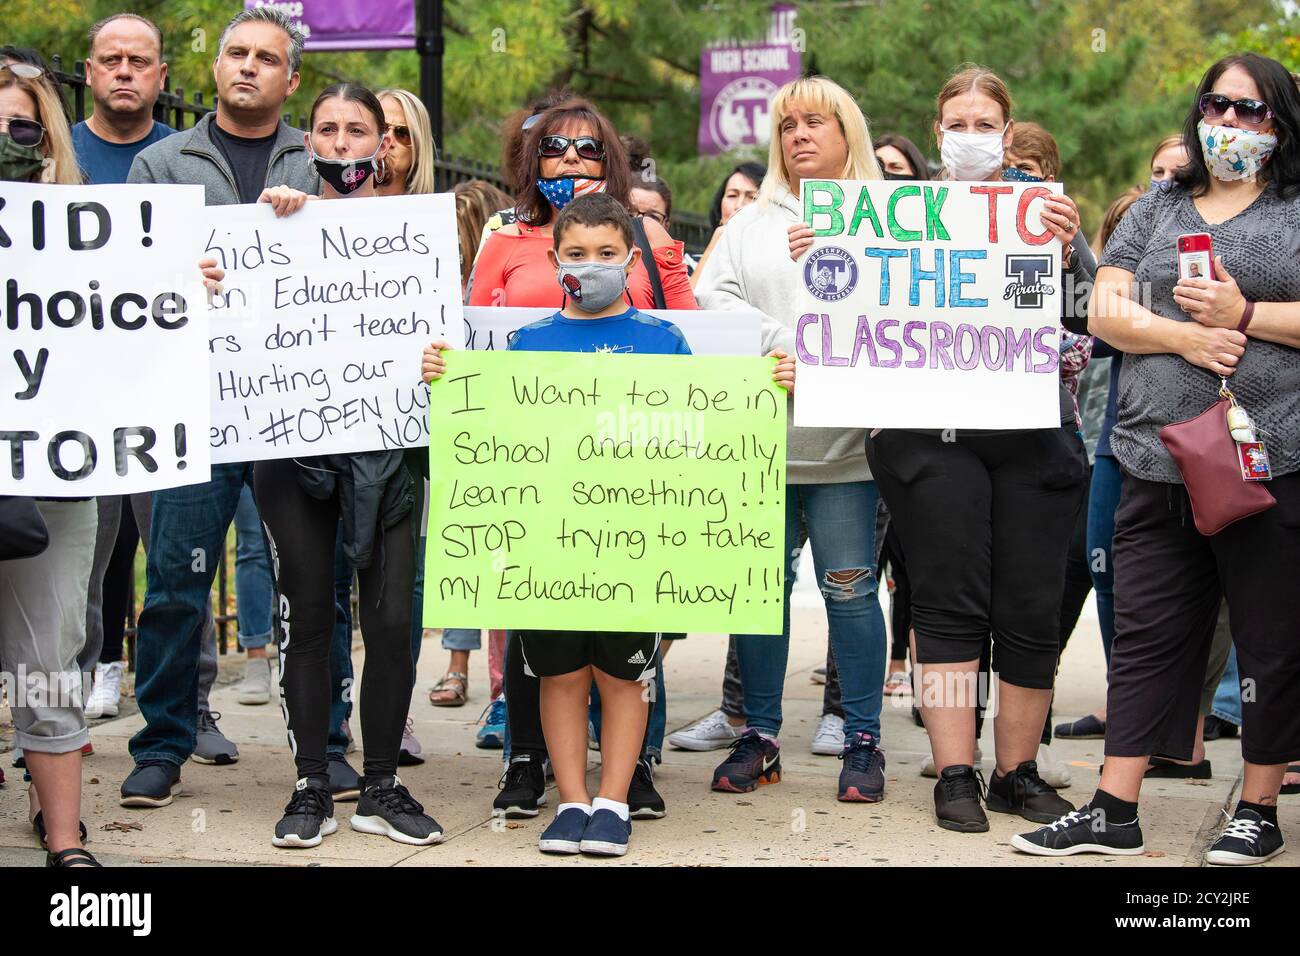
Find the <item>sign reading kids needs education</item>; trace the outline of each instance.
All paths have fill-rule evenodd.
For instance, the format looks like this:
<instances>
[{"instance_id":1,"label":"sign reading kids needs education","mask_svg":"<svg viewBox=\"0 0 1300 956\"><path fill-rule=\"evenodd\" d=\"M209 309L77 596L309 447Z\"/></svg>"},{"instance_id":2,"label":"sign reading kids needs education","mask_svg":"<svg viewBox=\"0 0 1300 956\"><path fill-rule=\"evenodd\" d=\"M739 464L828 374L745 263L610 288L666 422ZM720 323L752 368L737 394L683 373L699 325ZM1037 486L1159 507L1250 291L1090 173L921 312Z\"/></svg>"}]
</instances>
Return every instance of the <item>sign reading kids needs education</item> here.
<instances>
[{"instance_id":1,"label":"sign reading kids needs education","mask_svg":"<svg viewBox=\"0 0 1300 956\"><path fill-rule=\"evenodd\" d=\"M207 294L201 282L192 226L203 214L203 191L198 186L108 185L89 187L0 182L0 479L0 495L79 497L132 493L203 482L211 477L206 437L210 415L206 391L201 385L207 366Z\"/></svg>"},{"instance_id":2,"label":"sign reading kids needs education","mask_svg":"<svg viewBox=\"0 0 1300 956\"><path fill-rule=\"evenodd\" d=\"M201 252L216 257L227 273L210 315L211 460L218 463L360 452L426 445L428 389L419 379L422 348L439 338L460 349L463 337L454 201L449 194L308 202L300 211L277 219L268 204L207 207Z\"/></svg>"},{"instance_id":3,"label":"sign reading kids needs education","mask_svg":"<svg viewBox=\"0 0 1300 956\"><path fill-rule=\"evenodd\" d=\"M782 627L785 500L786 393L771 381L774 360L759 357L630 355L470 351L446 354L447 373L430 388L430 487L424 615L425 626L628 631L696 631L780 634Z\"/></svg>"},{"instance_id":4,"label":"sign reading kids needs education","mask_svg":"<svg viewBox=\"0 0 1300 956\"><path fill-rule=\"evenodd\" d=\"M1057 183L850 181L804 181L802 218L816 231L812 248L801 258L796 347L798 364L795 423L800 426L1009 429L1059 425L1059 325L1061 293L1061 243L1039 222L1044 196L1063 191Z\"/></svg>"}]
</instances>

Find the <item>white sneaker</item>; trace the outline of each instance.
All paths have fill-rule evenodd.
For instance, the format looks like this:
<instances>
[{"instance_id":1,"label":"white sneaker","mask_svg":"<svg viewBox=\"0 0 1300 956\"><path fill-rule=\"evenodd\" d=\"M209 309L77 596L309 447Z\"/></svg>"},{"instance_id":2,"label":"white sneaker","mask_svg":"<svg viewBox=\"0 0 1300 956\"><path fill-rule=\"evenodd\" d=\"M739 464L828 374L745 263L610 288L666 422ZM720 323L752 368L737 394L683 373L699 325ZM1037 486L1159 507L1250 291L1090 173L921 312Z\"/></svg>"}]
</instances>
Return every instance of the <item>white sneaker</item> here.
<instances>
[{"instance_id":1,"label":"white sneaker","mask_svg":"<svg viewBox=\"0 0 1300 956\"><path fill-rule=\"evenodd\" d=\"M838 756L843 752L845 737L843 718L832 714L824 714L821 719L813 736L810 749L813 754L820 755Z\"/></svg>"},{"instance_id":2,"label":"white sneaker","mask_svg":"<svg viewBox=\"0 0 1300 956\"><path fill-rule=\"evenodd\" d=\"M237 700L240 704L251 705L260 705L269 703L272 696L272 676L269 658L250 658L246 660L243 678L236 689Z\"/></svg>"},{"instance_id":3,"label":"white sneaker","mask_svg":"<svg viewBox=\"0 0 1300 956\"><path fill-rule=\"evenodd\" d=\"M400 744L398 764L404 766L424 763L421 742L415 737L412 718L408 715Z\"/></svg>"},{"instance_id":4,"label":"white sneaker","mask_svg":"<svg viewBox=\"0 0 1300 956\"><path fill-rule=\"evenodd\" d=\"M708 751L726 747L743 734L745 726L732 726L726 715L720 710L716 710L704 718L670 735L667 740L671 746L680 749L694 751Z\"/></svg>"},{"instance_id":5,"label":"white sneaker","mask_svg":"<svg viewBox=\"0 0 1300 956\"><path fill-rule=\"evenodd\" d=\"M927 754L923 760L921 768L921 776L931 778L938 778L932 754ZM977 770L982 762L983 755L982 750L977 746L974 753L974 764Z\"/></svg>"},{"instance_id":6,"label":"white sneaker","mask_svg":"<svg viewBox=\"0 0 1300 956\"><path fill-rule=\"evenodd\" d=\"M122 676L125 669L125 662L120 661L107 664L99 663L95 666L92 689L84 708L86 718L115 717L119 712Z\"/></svg>"},{"instance_id":7,"label":"white sneaker","mask_svg":"<svg viewBox=\"0 0 1300 956\"><path fill-rule=\"evenodd\" d=\"M1058 790L1070 787L1072 782L1071 774L1068 766L1053 754L1048 745L1040 745L1036 759L1039 776L1050 786Z\"/></svg>"}]
</instances>

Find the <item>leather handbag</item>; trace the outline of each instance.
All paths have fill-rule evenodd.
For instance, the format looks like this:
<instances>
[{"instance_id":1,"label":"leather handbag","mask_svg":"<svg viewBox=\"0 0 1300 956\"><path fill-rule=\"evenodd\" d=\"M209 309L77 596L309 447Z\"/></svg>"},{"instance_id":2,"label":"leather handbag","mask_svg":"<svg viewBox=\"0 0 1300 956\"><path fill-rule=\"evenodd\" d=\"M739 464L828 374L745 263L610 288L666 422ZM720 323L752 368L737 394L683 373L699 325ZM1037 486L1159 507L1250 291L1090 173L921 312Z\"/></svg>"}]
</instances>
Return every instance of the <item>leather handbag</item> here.
<instances>
[{"instance_id":1,"label":"leather handbag","mask_svg":"<svg viewBox=\"0 0 1300 956\"><path fill-rule=\"evenodd\" d=\"M1213 536L1234 522L1266 510L1276 504L1276 500L1262 483L1243 479L1237 446L1229 432L1227 416L1231 403L1227 398L1221 398L1195 418L1165 426L1158 434L1173 458L1183 478L1192 509L1196 528L1202 535Z\"/></svg>"},{"instance_id":2,"label":"leather handbag","mask_svg":"<svg viewBox=\"0 0 1300 956\"><path fill-rule=\"evenodd\" d=\"M37 556L45 550L49 542L48 530L34 499L25 497L0 496L0 560L12 560Z\"/></svg>"}]
</instances>

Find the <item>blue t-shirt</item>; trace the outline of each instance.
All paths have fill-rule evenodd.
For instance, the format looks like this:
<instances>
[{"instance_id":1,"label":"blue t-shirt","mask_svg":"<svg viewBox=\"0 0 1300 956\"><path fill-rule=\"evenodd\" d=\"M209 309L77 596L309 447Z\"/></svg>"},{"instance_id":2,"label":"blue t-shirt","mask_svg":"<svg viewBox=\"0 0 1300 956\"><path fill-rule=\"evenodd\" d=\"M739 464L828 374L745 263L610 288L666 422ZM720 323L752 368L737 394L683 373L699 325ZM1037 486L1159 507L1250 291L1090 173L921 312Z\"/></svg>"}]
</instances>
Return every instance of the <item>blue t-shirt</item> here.
<instances>
[{"instance_id":1,"label":"blue t-shirt","mask_svg":"<svg viewBox=\"0 0 1300 956\"><path fill-rule=\"evenodd\" d=\"M126 183L129 171L136 155L150 145L171 135L176 130L155 120L152 129L145 137L133 143L123 144L110 142L98 137L83 120L72 127L71 134L75 153L87 184L103 184Z\"/></svg>"},{"instance_id":2,"label":"blue t-shirt","mask_svg":"<svg viewBox=\"0 0 1300 956\"><path fill-rule=\"evenodd\" d=\"M629 308L625 313L598 319L575 319L564 316L560 312L519 329L510 341L508 350L567 352L653 354L693 354L681 330L670 322L640 313L636 308Z\"/></svg>"}]
</instances>

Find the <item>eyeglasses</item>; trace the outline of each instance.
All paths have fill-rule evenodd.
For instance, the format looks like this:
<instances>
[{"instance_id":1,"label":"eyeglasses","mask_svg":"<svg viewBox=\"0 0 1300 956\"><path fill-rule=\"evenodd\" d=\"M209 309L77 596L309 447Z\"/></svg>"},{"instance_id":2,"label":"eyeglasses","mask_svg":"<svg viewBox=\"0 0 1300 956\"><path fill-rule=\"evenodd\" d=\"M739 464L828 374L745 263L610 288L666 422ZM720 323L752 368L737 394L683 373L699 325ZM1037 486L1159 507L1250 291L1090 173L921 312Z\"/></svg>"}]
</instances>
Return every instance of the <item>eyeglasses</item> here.
<instances>
[{"instance_id":1,"label":"eyeglasses","mask_svg":"<svg viewBox=\"0 0 1300 956\"><path fill-rule=\"evenodd\" d=\"M593 161L603 160L605 156L604 144L599 140L588 136L573 138L557 135L548 135L541 138L538 148L538 156L548 158L554 158L564 156L571 145L575 148L578 156L583 159Z\"/></svg>"},{"instance_id":2,"label":"eyeglasses","mask_svg":"<svg viewBox=\"0 0 1300 956\"><path fill-rule=\"evenodd\" d=\"M12 63L0 64L0 70L8 70L18 77L29 80L33 80L42 77L45 71L39 66L22 62L10 62Z\"/></svg>"},{"instance_id":3,"label":"eyeglasses","mask_svg":"<svg viewBox=\"0 0 1300 956\"><path fill-rule=\"evenodd\" d=\"M412 136L410 128L405 125L386 124L386 131L392 132L396 141L405 146L410 146L412 141Z\"/></svg>"},{"instance_id":4,"label":"eyeglasses","mask_svg":"<svg viewBox=\"0 0 1300 956\"><path fill-rule=\"evenodd\" d=\"M45 137L45 130L40 122L22 117L6 117L0 116L0 131L7 131L9 136L16 145L26 147L34 147L39 145Z\"/></svg>"},{"instance_id":5,"label":"eyeglasses","mask_svg":"<svg viewBox=\"0 0 1300 956\"><path fill-rule=\"evenodd\" d=\"M667 218L663 214L656 210L646 210L640 213L645 218L653 220L662 226L666 226Z\"/></svg>"},{"instance_id":6,"label":"eyeglasses","mask_svg":"<svg viewBox=\"0 0 1300 956\"><path fill-rule=\"evenodd\" d=\"M1266 103L1253 99L1243 99L1233 100L1221 94L1206 93L1201 96L1198 104L1200 113L1208 120L1218 121L1225 115L1229 108L1233 109L1237 119L1245 126L1260 126L1275 115Z\"/></svg>"}]
</instances>

